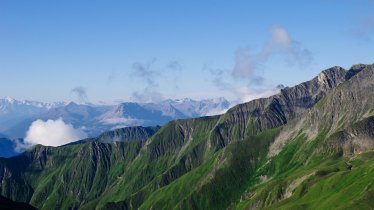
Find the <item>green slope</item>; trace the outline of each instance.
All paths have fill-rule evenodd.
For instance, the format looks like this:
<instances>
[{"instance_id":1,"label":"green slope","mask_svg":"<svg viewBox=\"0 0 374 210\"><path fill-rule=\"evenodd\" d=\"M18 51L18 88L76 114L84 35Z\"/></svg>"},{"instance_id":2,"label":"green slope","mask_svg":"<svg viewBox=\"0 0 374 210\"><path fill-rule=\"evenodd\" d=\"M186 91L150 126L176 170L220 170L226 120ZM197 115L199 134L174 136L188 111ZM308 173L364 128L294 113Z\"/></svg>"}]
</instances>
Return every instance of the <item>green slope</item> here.
<instances>
[{"instance_id":1,"label":"green slope","mask_svg":"<svg viewBox=\"0 0 374 210\"><path fill-rule=\"evenodd\" d=\"M324 71L312 80L291 88L284 89L281 93L271 97L252 101L232 108L225 115L173 121L164 126L146 141L117 142L113 143L89 142L64 146L55 148L39 146L17 157L0 159L0 190L2 195L13 200L28 202L41 209L229 209L358 209L369 209L373 206L374 116L374 86L373 65L369 66L358 65L353 67L349 71L336 67ZM346 161L353 165L352 170L347 169Z\"/></svg>"}]
</instances>

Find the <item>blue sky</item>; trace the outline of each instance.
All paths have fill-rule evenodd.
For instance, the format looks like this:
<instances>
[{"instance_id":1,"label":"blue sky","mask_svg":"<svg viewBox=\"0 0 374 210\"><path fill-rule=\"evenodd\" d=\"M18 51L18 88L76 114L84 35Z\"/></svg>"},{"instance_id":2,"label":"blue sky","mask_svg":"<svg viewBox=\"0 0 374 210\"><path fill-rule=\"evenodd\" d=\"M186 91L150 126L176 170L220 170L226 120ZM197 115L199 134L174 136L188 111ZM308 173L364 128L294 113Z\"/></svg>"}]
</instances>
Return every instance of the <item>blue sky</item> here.
<instances>
[{"instance_id":1,"label":"blue sky","mask_svg":"<svg viewBox=\"0 0 374 210\"><path fill-rule=\"evenodd\" d=\"M19 99L27 99L43 101L52 101L71 100L97 102L101 101L110 102L121 100L146 101L155 101L167 98L200 98L224 97L231 99L249 100L253 97L270 94L278 84L292 86L315 76L322 70L337 65L347 68L356 63L374 63L374 2L361 0L277 1L91 1L40 1L0 0L0 97L9 96Z\"/></svg>"}]
</instances>

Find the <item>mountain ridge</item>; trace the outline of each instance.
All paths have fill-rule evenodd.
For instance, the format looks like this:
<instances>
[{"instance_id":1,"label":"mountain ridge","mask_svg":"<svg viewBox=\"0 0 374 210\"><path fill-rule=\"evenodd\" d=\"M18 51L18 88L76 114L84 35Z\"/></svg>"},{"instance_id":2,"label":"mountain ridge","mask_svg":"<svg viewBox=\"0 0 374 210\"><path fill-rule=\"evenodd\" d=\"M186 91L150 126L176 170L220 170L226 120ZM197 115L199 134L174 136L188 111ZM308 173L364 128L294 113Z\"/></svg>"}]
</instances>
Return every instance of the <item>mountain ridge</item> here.
<instances>
[{"instance_id":1,"label":"mountain ridge","mask_svg":"<svg viewBox=\"0 0 374 210\"><path fill-rule=\"evenodd\" d=\"M0 158L0 166L1 194L16 200L29 202L42 209L48 209L57 204L59 208L102 209L171 209L241 209L248 208L252 209L329 208L333 205L341 208L352 209L356 207L368 208L373 190L374 159L373 146L374 86L373 79L374 65L365 65L360 71L355 67L347 71L338 67L329 68L311 80L293 88L285 88L277 95L235 106L223 115L186 119L174 120L162 127L146 141L137 141L108 143L92 142L55 148L39 146L17 157L8 159ZM323 184L330 186L329 182L336 185L344 194L335 192L332 187L322 189ZM350 162L354 167L347 170L345 162ZM354 179L360 175L361 179Z\"/></svg>"}]
</instances>

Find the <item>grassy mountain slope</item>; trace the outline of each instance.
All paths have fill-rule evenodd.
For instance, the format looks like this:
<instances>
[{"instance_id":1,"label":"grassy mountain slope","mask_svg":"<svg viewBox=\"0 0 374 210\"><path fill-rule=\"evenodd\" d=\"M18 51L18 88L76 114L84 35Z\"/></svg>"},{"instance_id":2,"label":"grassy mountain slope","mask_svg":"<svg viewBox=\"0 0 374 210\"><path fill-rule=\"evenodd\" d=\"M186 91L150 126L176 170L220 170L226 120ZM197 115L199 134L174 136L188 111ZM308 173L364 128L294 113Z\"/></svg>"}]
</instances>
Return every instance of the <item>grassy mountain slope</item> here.
<instances>
[{"instance_id":1,"label":"grassy mountain slope","mask_svg":"<svg viewBox=\"0 0 374 210\"><path fill-rule=\"evenodd\" d=\"M65 146L56 148L39 146L17 157L6 159L0 159L1 194L14 200L28 202L41 209L61 208L104 209L249 209L277 208L289 209L310 208L353 208L359 206L363 208L371 206L373 188L374 108L374 89L373 66L356 65L347 71L339 67L334 67L322 72L312 80L291 88L284 89L278 94L268 98L255 100L232 108L225 115L173 121L164 126L146 141L138 141L107 143L93 142ZM352 165L352 170L347 169L346 162Z\"/></svg>"}]
</instances>

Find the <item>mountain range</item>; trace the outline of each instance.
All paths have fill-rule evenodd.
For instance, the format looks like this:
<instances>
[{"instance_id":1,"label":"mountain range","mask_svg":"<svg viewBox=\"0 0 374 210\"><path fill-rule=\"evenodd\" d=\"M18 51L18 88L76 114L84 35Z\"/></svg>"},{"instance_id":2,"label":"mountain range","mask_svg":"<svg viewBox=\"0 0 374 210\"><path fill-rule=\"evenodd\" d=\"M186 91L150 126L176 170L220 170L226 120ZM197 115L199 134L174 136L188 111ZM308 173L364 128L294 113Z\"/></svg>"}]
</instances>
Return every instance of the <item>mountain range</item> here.
<instances>
[{"instance_id":1,"label":"mountain range","mask_svg":"<svg viewBox=\"0 0 374 210\"><path fill-rule=\"evenodd\" d=\"M47 111L50 109L64 105L64 102L48 103L38 102L34 101L22 100L24 101L17 100L10 97L6 97L0 100L0 132L3 132L9 129L16 124L26 119L34 117ZM22 136L16 136L19 137L24 137Z\"/></svg>"},{"instance_id":2,"label":"mountain range","mask_svg":"<svg viewBox=\"0 0 374 210\"><path fill-rule=\"evenodd\" d=\"M232 107L226 113L219 115L173 120L160 127L137 127L114 130L97 137L58 147L49 147L38 145L15 157L7 158L0 158L0 190L2 196L18 202L26 202L39 209L371 209L374 204L374 65L358 64L347 70L337 66L324 70L311 80L292 87L283 88L279 93L270 97L258 99ZM104 119L116 119L116 115L127 117L121 106L130 107L137 118L146 121L149 116L156 115L157 109L143 115L145 106L139 107L133 104L122 104L107 111ZM185 110L168 103L172 108L165 111L179 116Z\"/></svg>"},{"instance_id":3,"label":"mountain range","mask_svg":"<svg viewBox=\"0 0 374 210\"><path fill-rule=\"evenodd\" d=\"M115 105L78 104L73 102L68 103L62 102L50 103L46 103L31 101L19 101L9 97L0 100L0 133L12 138L23 138L32 122L38 119L45 120L49 119L54 120L61 118L67 123L71 124L76 128L80 128L87 132L90 137L94 137L107 130L115 128L130 126L151 126L162 125L171 120L210 115L219 114L226 110L231 106L230 102L223 98L201 100L199 101L187 98L174 100L170 99L162 101L158 103L144 103L126 102Z\"/></svg>"}]
</instances>

